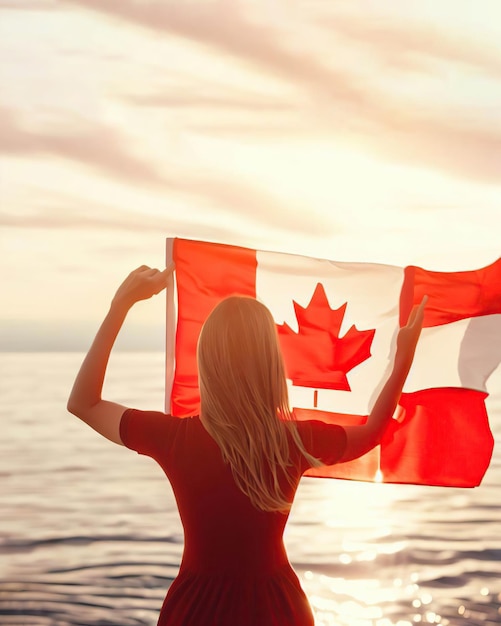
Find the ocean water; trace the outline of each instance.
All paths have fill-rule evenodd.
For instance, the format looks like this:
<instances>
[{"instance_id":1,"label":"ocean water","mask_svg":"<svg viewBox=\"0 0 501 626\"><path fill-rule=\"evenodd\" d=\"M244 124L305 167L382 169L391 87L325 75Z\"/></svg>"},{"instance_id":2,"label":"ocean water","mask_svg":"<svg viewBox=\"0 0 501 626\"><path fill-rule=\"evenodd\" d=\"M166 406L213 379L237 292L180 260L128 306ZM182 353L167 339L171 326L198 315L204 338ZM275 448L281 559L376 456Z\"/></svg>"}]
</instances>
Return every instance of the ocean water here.
<instances>
[{"instance_id":1,"label":"ocean water","mask_svg":"<svg viewBox=\"0 0 501 626\"><path fill-rule=\"evenodd\" d=\"M179 567L183 543L182 530L170 487L155 462L106 441L65 411L66 399L83 354L0 354L0 624L4 626L125 626L154 625L165 594ZM317 626L410 626L416 624L439 624L453 626L501 624L501 396L492 394L488 402L496 444L493 460L482 485L474 490L360 483L303 478L286 531L287 551L313 607ZM112 358L105 392L109 398L141 409L163 409L163 354L117 353Z\"/></svg>"}]
</instances>

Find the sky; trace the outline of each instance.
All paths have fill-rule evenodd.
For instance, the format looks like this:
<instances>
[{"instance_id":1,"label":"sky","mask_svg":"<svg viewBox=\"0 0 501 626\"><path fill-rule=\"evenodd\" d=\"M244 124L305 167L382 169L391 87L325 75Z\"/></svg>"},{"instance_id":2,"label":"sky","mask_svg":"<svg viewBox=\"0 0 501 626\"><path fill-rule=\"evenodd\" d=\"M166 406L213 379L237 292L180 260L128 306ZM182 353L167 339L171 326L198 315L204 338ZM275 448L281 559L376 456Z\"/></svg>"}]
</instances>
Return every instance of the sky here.
<instances>
[{"instance_id":1,"label":"sky","mask_svg":"<svg viewBox=\"0 0 501 626\"><path fill-rule=\"evenodd\" d=\"M3 293L0 315L0 349L83 349L98 325L119 282L137 265L164 266L166 238L176 236L323 257L339 261L370 261L448 271L480 268L500 257L501 246L501 3L497 0L351 0L157 0L0 0L0 277ZM164 299L160 296L133 309L123 347L162 347Z\"/></svg>"}]
</instances>

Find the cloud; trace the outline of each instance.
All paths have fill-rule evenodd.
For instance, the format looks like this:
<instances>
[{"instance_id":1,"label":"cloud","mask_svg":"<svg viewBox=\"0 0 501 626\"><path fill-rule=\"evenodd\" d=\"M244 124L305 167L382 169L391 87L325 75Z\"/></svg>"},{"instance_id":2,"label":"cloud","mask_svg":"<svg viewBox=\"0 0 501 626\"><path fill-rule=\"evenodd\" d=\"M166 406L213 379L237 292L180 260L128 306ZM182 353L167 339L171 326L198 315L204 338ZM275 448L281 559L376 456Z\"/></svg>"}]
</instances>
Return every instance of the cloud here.
<instances>
[{"instance_id":1,"label":"cloud","mask_svg":"<svg viewBox=\"0 0 501 626\"><path fill-rule=\"evenodd\" d=\"M0 228L11 228L32 230L71 231L77 233L81 236L83 232L100 233L99 241L104 230L114 234L134 235L134 239L128 244L121 247L107 245L104 249L110 258L115 258L117 253L130 252L133 242L141 241L140 235L152 235L156 238L171 236L174 232L176 237L188 238L246 246L262 246L277 247L277 241L286 236L288 225L264 230L258 225L249 222L243 228L241 223L225 219L212 211L193 220L187 220L183 211L161 215L148 214L140 210L134 213L120 210L115 207L104 204L94 204L75 198L66 197L63 204L63 197L59 201L50 199L39 202L40 206L33 208L27 213L0 213ZM80 266L71 266L71 271Z\"/></svg>"},{"instance_id":2,"label":"cloud","mask_svg":"<svg viewBox=\"0 0 501 626\"><path fill-rule=\"evenodd\" d=\"M124 183L155 185L159 193L164 192L176 193L194 198L200 207L210 209L213 217L219 213L221 220L230 215L232 220L259 221L266 226L286 230L302 229L312 236L322 236L334 227L332 220L324 215L306 212L303 207L286 204L270 192L240 181L230 175L224 175L217 171L198 171L194 168L188 171L178 169L169 175L163 173L149 162L136 157L125 145L124 141L116 131L102 124L85 122L82 129L72 126L72 131L56 129L42 130L28 130L12 112L4 107L0 109L0 152L16 156L33 156L46 154L79 162Z\"/></svg>"},{"instance_id":3,"label":"cloud","mask_svg":"<svg viewBox=\"0 0 501 626\"><path fill-rule=\"evenodd\" d=\"M274 76L297 90L312 103L309 110L312 134L319 133L352 139L363 148L384 155L387 159L439 170L455 177L497 183L501 177L501 131L498 127L487 130L460 119L461 110L455 112L457 120L452 120L450 115L433 108L433 102L428 102L429 110L422 114L422 103L389 93L387 83L378 84L376 75L372 80L365 80L351 68L343 64L342 54L333 55L328 64L308 50L288 47L278 28L249 21L239 11L239 4L218 2L200 4L190 3L131 2L126 0L68 0L72 4L123 20L132 25L185 38L236 58L250 67ZM345 17L340 19L339 32L350 37L357 46L364 45L364 28L375 55L380 54L387 59L406 51L425 55L425 46L430 45L428 54L447 60L455 59L498 72L498 62L495 53L472 45L463 49L461 41L450 36L442 40L439 32L426 35L423 25L418 25L415 33L410 24L404 29L405 37L389 25L381 35L375 26L367 26ZM333 36L337 32L336 19L330 23ZM335 50L340 51L339 42L334 41ZM465 116L469 112L465 103Z\"/></svg>"},{"instance_id":4,"label":"cloud","mask_svg":"<svg viewBox=\"0 0 501 626\"><path fill-rule=\"evenodd\" d=\"M283 97L281 101L254 94L234 93L230 86L220 86L218 92L209 93L203 86L197 91L192 89L184 90L176 86L167 87L149 94L128 94L120 98L124 102L135 107L147 107L176 111L176 119L183 128L192 132L215 135L234 135L237 139L242 133L272 136L278 133L290 136L298 135L308 124L305 113L300 104L287 102Z\"/></svg>"},{"instance_id":5,"label":"cloud","mask_svg":"<svg viewBox=\"0 0 501 626\"><path fill-rule=\"evenodd\" d=\"M284 136L298 138L302 135L306 140L310 140L314 127L304 119L303 120L271 119L254 121L249 119L245 121L238 121L222 120L217 122L197 123L189 123L187 126L190 131L219 138L223 137L235 140L243 140L247 137L250 139L259 137L265 140L272 138L283 139Z\"/></svg>"},{"instance_id":6,"label":"cloud","mask_svg":"<svg viewBox=\"0 0 501 626\"><path fill-rule=\"evenodd\" d=\"M287 45L277 29L252 22L239 12L237 3L220 1L199 3L147 2L138 3L125 0L68 0L68 4L74 4L124 21L131 25L184 38L197 44L207 46L220 53L230 55L252 68L298 87L308 87L311 91L326 95L338 104L346 101L352 106L363 107L367 99L366 94L346 72L337 72L325 63L313 57L304 50L293 52L291 46Z\"/></svg>"},{"instance_id":7,"label":"cloud","mask_svg":"<svg viewBox=\"0 0 501 626\"><path fill-rule=\"evenodd\" d=\"M290 90L285 94L278 92L275 86L271 91L267 85L246 87L236 86L231 78L215 80L199 74L192 75L188 65L183 72L169 72L164 78L164 84L151 88L139 87L139 92L124 93L113 97L130 106L139 109L139 115L143 115L142 108L153 108L175 114L176 126L191 131L199 131L204 134L216 134L235 135L235 140L239 141L241 133L255 133L274 137L280 132L284 138L301 134L301 128L309 126L308 113L311 104L299 94L290 97Z\"/></svg>"},{"instance_id":8,"label":"cloud","mask_svg":"<svg viewBox=\"0 0 501 626\"><path fill-rule=\"evenodd\" d=\"M348 98L352 103L365 101L364 92L345 75L336 72L325 63L314 58L304 50L293 52L291 46L286 44L278 29L251 21L239 11L238 3L220 1L198 3L150 2L137 3L126 0L67 0L67 4L77 5L84 9L90 9L124 21L134 26L185 38L191 41L239 59L250 67L258 69L285 81L309 85L313 88L321 86L322 91L341 99Z\"/></svg>"},{"instance_id":9,"label":"cloud","mask_svg":"<svg viewBox=\"0 0 501 626\"><path fill-rule=\"evenodd\" d=\"M165 182L161 174L149 163L133 155L124 145L118 133L111 128L97 122L72 121L71 132L68 128L69 124L50 124L42 130L27 128L11 109L0 106L0 151L5 154L18 155L37 155L46 154L75 161L113 177L143 183L159 185Z\"/></svg>"},{"instance_id":10,"label":"cloud","mask_svg":"<svg viewBox=\"0 0 501 626\"><path fill-rule=\"evenodd\" d=\"M50 204L54 206L42 206L25 213L0 213L0 226L7 227L38 229L72 229L79 230L90 229L103 230L110 229L114 231L121 230L135 232L163 232L169 224L170 220L152 217L143 213L134 215L105 204L97 206L85 202L86 212L82 211L79 205L83 204L81 199L73 199L73 203L66 197L66 202L59 205L50 199L44 200L41 204Z\"/></svg>"},{"instance_id":11,"label":"cloud","mask_svg":"<svg viewBox=\"0 0 501 626\"><path fill-rule=\"evenodd\" d=\"M188 107L193 108L233 110L249 112L256 112L260 115L264 113L284 113L297 111L297 107L284 101L269 101L263 97L259 98L254 95L228 96L227 91L224 95L221 93L213 94L190 92L179 93L179 90L170 90L166 87L165 91L158 92L146 95L138 95L132 94L124 96L124 100L132 104L142 106L177 108L183 108Z\"/></svg>"},{"instance_id":12,"label":"cloud","mask_svg":"<svg viewBox=\"0 0 501 626\"><path fill-rule=\"evenodd\" d=\"M0 9L30 10L40 10L55 9L60 6L57 0L0 0Z\"/></svg>"},{"instance_id":13,"label":"cloud","mask_svg":"<svg viewBox=\"0 0 501 626\"><path fill-rule=\"evenodd\" d=\"M501 133L494 129L476 128L471 125L463 125L446 120L440 120L424 117L420 120L417 116L411 120L404 119L386 129L384 139L378 147L379 151L392 159L398 154L405 162L440 170L460 178L480 181L498 185L501 180Z\"/></svg>"},{"instance_id":14,"label":"cloud","mask_svg":"<svg viewBox=\"0 0 501 626\"><path fill-rule=\"evenodd\" d=\"M430 22L418 21L417 19L405 20L401 18L379 17L373 16L369 20L366 15L350 15L343 12L320 17L316 22L318 28L327 29L333 34L349 39L352 45L367 49L387 65L408 69L416 69L429 72L433 71L433 63L442 62L466 65L497 76L501 76L501 52L484 41L480 43L472 38L467 38L453 32L450 28L438 26Z\"/></svg>"},{"instance_id":15,"label":"cloud","mask_svg":"<svg viewBox=\"0 0 501 626\"><path fill-rule=\"evenodd\" d=\"M191 224L181 217L170 214L163 216L149 215L143 212L132 213L120 210L108 205L95 205L85 202L85 212L80 206L84 203L79 199L74 199L74 203L56 204L39 207L28 213L18 214L0 213L0 227L7 228L40 229L84 231L93 231L100 232L106 231L130 233L137 235L150 233L161 237L175 232L179 237L196 238L211 239L215 241L235 241L240 231L237 227L233 228L222 220L215 220L205 223L203 219Z\"/></svg>"}]
</instances>

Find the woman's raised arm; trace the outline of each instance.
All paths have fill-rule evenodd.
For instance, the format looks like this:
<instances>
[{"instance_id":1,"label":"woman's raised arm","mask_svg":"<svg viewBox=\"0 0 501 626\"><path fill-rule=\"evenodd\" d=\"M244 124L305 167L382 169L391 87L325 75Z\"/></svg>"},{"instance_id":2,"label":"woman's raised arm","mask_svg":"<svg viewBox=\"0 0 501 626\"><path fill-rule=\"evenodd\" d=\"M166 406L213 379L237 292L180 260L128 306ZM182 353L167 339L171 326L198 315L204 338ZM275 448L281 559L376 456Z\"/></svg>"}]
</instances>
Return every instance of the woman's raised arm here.
<instances>
[{"instance_id":1,"label":"woman's raised arm","mask_svg":"<svg viewBox=\"0 0 501 626\"><path fill-rule=\"evenodd\" d=\"M160 292L167 286L167 282L172 273L174 266L172 265L163 271L142 266L131 272L118 289L113 299L109 310L79 370L67 403L67 410L77 416L102 435L115 443L123 445L119 432L120 420L127 407L120 404L108 401L102 399L102 389L111 350L130 308L138 301L147 299Z\"/></svg>"},{"instance_id":2,"label":"woman's raised arm","mask_svg":"<svg viewBox=\"0 0 501 626\"><path fill-rule=\"evenodd\" d=\"M412 364L417 343L421 332L427 296L425 296L420 304L415 306L411 312L407 324L400 329L397 339L397 348L392 372L382 389L365 424L358 426L352 426L344 427L347 435L347 443L345 451L339 462L345 462L359 457L371 450L379 443L386 428L395 411L406 379Z\"/></svg>"}]
</instances>

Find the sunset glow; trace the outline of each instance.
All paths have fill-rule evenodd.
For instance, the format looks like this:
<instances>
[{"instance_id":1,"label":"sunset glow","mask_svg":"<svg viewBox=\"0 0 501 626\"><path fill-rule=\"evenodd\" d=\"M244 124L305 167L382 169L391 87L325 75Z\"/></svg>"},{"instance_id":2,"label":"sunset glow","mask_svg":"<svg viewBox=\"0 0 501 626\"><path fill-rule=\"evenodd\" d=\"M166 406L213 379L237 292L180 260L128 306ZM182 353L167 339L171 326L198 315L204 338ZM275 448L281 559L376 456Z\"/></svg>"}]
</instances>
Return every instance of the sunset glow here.
<instances>
[{"instance_id":1,"label":"sunset glow","mask_svg":"<svg viewBox=\"0 0 501 626\"><path fill-rule=\"evenodd\" d=\"M287 2L267 0L204 0L157 2L98 0L2 0L0 6L2 88L0 126L2 158L2 206L0 212L3 261L1 278L10 295L1 313L2 322L46 320L94 321L107 304L109 293L126 272L142 263L163 266L165 236L181 236L337 259L420 265L434 269L471 269L488 264L499 256L501 126L498 113L501 102L501 10L497 2L483 1L481 10L468 2L367 2ZM162 302L135 312L138 323L159 322Z\"/></svg>"}]
</instances>

